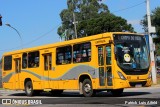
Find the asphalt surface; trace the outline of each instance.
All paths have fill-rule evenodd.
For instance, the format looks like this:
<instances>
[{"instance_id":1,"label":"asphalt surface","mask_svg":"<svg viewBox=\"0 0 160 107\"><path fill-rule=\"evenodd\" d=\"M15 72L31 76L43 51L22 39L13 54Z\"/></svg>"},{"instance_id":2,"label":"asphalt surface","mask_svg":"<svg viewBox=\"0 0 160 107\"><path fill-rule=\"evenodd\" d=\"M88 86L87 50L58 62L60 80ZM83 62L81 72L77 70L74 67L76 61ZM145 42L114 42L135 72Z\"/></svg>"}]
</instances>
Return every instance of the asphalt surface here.
<instances>
[{"instance_id":1,"label":"asphalt surface","mask_svg":"<svg viewBox=\"0 0 160 107\"><path fill-rule=\"evenodd\" d=\"M93 97L88 98L84 97L81 95L79 95L78 91L64 91L64 93L62 95L56 96L51 95L49 92L44 92L38 95L31 97L27 97L24 92L25 91L16 91L4 90L0 90L0 103L1 103L0 107L6 107L7 104L2 104L2 99L3 101L3 103L6 103L6 99L11 101L12 105L10 104L7 105L8 106L13 106L11 107L18 106L26 105L36 107L61 107L65 106L70 107L97 107L97 106L101 107L105 107L107 106L112 107L116 106L119 107L124 106L122 107L133 106L150 106L154 107L160 106L160 85L158 85L154 86L145 88L135 88L125 89L124 92L121 97L113 97L111 94L111 93L105 91L98 93Z\"/></svg>"}]
</instances>

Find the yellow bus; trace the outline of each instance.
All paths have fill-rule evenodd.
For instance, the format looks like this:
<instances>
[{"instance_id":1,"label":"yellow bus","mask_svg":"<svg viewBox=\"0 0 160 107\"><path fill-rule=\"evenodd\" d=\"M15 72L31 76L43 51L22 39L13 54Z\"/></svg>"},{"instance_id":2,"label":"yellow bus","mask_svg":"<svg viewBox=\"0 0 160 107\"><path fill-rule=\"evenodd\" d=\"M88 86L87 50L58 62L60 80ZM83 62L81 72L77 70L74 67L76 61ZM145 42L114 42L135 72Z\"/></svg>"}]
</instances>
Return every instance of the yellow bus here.
<instances>
[{"instance_id":1,"label":"yellow bus","mask_svg":"<svg viewBox=\"0 0 160 107\"><path fill-rule=\"evenodd\" d=\"M148 87L152 85L151 76L151 71L149 54L148 47L146 40L144 35L132 33L122 32L110 32L77 39L41 46L9 52L5 53L2 58L2 70L3 86L5 89L18 90L24 90L27 96L35 95L42 91L48 91L54 94L61 94L65 90L79 90L79 93L87 97L93 96L96 92L103 91L108 91L117 96L123 93L124 88L137 87Z\"/></svg>"}]
</instances>

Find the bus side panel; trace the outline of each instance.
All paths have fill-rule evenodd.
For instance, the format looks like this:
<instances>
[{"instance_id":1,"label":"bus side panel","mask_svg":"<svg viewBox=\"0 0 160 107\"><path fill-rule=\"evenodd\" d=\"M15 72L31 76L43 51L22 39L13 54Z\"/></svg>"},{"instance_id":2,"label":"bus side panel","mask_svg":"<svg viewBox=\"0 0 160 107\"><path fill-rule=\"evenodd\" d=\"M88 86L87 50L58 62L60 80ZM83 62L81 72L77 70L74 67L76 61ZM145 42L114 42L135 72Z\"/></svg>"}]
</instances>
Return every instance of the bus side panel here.
<instances>
[{"instance_id":1,"label":"bus side panel","mask_svg":"<svg viewBox=\"0 0 160 107\"><path fill-rule=\"evenodd\" d=\"M8 75L3 76L3 75L2 73L2 78L3 88L10 89L14 90L15 88L15 76L16 76L13 72L7 71L2 71L4 72L10 72L10 74L8 73Z\"/></svg>"},{"instance_id":2,"label":"bus side panel","mask_svg":"<svg viewBox=\"0 0 160 107\"><path fill-rule=\"evenodd\" d=\"M76 77L70 75L70 73L68 76L69 71L75 66L73 64L57 65L55 63L55 70L54 70L51 72L50 73L49 77L51 80L49 81L50 85L50 88L53 89L78 89L78 81L74 79L76 79Z\"/></svg>"},{"instance_id":3,"label":"bus side panel","mask_svg":"<svg viewBox=\"0 0 160 107\"><path fill-rule=\"evenodd\" d=\"M33 80L33 89L38 90L42 90L42 82Z\"/></svg>"},{"instance_id":4,"label":"bus side panel","mask_svg":"<svg viewBox=\"0 0 160 107\"><path fill-rule=\"evenodd\" d=\"M63 65L59 65L55 67L55 71L54 71L50 74L50 78L54 79L52 80L53 82L53 88L57 88L56 85L57 87L57 82L58 84L58 88L60 89L79 89L79 80L78 80L80 75L88 75L90 77L91 81L93 77L91 76L94 76L94 78L97 73L92 73L97 71L95 69L91 64L91 62L88 63L82 64L71 64ZM95 89L95 84L94 87Z\"/></svg>"},{"instance_id":5,"label":"bus side panel","mask_svg":"<svg viewBox=\"0 0 160 107\"><path fill-rule=\"evenodd\" d=\"M14 90L14 84L11 82L6 82L8 83L3 83L3 88L5 89L9 89Z\"/></svg>"},{"instance_id":6,"label":"bus side panel","mask_svg":"<svg viewBox=\"0 0 160 107\"><path fill-rule=\"evenodd\" d=\"M65 80L61 81L58 81L59 85L59 89L74 89L72 90L77 89L78 89L78 81L76 80Z\"/></svg>"},{"instance_id":7,"label":"bus side panel","mask_svg":"<svg viewBox=\"0 0 160 107\"><path fill-rule=\"evenodd\" d=\"M24 70L26 71L22 70L22 71L19 75L20 79L19 77L20 81L20 89L24 89L25 87L24 88L25 84L25 79L29 78L30 79L31 79L33 87L33 89L42 89L42 87L41 78L39 77L41 77L39 73L34 72L34 70L32 69L28 70Z\"/></svg>"}]
</instances>

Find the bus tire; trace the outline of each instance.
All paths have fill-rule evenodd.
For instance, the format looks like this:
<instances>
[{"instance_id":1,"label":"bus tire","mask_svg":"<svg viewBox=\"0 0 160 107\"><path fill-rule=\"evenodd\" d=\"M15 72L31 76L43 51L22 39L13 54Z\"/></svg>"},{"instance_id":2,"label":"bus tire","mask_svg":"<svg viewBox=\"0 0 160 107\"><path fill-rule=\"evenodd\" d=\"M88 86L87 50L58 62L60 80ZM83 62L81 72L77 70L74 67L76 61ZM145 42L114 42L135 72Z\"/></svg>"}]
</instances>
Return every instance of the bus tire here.
<instances>
[{"instance_id":1,"label":"bus tire","mask_svg":"<svg viewBox=\"0 0 160 107\"><path fill-rule=\"evenodd\" d=\"M25 85L25 92L27 96L33 96L34 93L33 86L31 81L27 81Z\"/></svg>"},{"instance_id":2,"label":"bus tire","mask_svg":"<svg viewBox=\"0 0 160 107\"><path fill-rule=\"evenodd\" d=\"M124 89L123 88L121 89L112 89L111 91L112 95L118 97L116 96L121 96L121 94L122 94Z\"/></svg>"},{"instance_id":3,"label":"bus tire","mask_svg":"<svg viewBox=\"0 0 160 107\"><path fill-rule=\"evenodd\" d=\"M91 80L89 79L85 79L82 84L82 90L83 94L85 97L89 97L93 96L94 92L92 86Z\"/></svg>"}]
</instances>

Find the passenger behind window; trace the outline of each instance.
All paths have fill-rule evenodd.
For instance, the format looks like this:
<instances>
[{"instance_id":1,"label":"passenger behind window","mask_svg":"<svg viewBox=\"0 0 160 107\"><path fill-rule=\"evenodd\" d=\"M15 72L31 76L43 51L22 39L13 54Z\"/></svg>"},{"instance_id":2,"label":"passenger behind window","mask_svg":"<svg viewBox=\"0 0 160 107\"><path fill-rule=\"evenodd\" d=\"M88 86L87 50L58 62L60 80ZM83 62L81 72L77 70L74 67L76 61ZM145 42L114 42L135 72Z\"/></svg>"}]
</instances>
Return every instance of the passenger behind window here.
<instances>
[{"instance_id":1,"label":"passenger behind window","mask_svg":"<svg viewBox=\"0 0 160 107\"><path fill-rule=\"evenodd\" d=\"M71 63L71 58L68 58L66 63L68 64Z\"/></svg>"},{"instance_id":2,"label":"passenger behind window","mask_svg":"<svg viewBox=\"0 0 160 107\"><path fill-rule=\"evenodd\" d=\"M62 64L58 58L57 57L56 64L60 65L58 64Z\"/></svg>"},{"instance_id":3,"label":"passenger behind window","mask_svg":"<svg viewBox=\"0 0 160 107\"><path fill-rule=\"evenodd\" d=\"M38 67L39 65L39 57L35 57L35 61L34 59L35 64L34 67Z\"/></svg>"},{"instance_id":4,"label":"passenger behind window","mask_svg":"<svg viewBox=\"0 0 160 107\"><path fill-rule=\"evenodd\" d=\"M31 64L31 67L36 67L36 65L33 61Z\"/></svg>"},{"instance_id":5,"label":"passenger behind window","mask_svg":"<svg viewBox=\"0 0 160 107\"><path fill-rule=\"evenodd\" d=\"M23 61L23 68L26 68L27 66L27 60L25 58Z\"/></svg>"},{"instance_id":6,"label":"passenger behind window","mask_svg":"<svg viewBox=\"0 0 160 107\"><path fill-rule=\"evenodd\" d=\"M76 57L76 62L81 62L81 54L77 54Z\"/></svg>"},{"instance_id":7,"label":"passenger behind window","mask_svg":"<svg viewBox=\"0 0 160 107\"><path fill-rule=\"evenodd\" d=\"M36 64L32 61L30 61L28 67L31 68L29 67L34 67L35 65Z\"/></svg>"}]
</instances>

